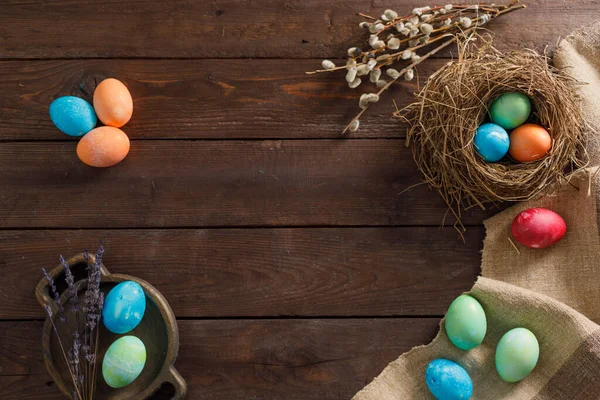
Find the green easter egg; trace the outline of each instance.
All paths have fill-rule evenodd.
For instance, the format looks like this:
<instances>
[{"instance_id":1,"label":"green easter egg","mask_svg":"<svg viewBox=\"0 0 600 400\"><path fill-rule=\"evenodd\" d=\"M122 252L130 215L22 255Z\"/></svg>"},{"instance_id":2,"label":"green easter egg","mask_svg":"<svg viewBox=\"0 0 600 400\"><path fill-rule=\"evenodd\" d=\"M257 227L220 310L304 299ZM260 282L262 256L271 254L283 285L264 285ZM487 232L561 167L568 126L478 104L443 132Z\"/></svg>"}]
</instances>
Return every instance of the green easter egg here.
<instances>
[{"instance_id":1,"label":"green easter egg","mask_svg":"<svg viewBox=\"0 0 600 400\"><path fill-rule=\"evenodd\" d=\"M526 328L516 328L507 332L500 340L496 348L495 361L497 371L502 379L507 382L517 382L528 376L533 370L538 362L539 354L539 344L534 334Z\"/></svg>"},{"instance_id":2,"label":"green easter egg","mask_svg":"<svg viewBox=\"0 0 600 400\"><path fill-rule=\"evenodd\" d=\"M525 94L514 92L509 92L503 94L494 100L491 105L489 111L492 122L506 129L513 129L525 123L531 114L531 103L529 98Z\"/></svg>"},{"instance_id":3,"label":"green easter egg","mask_svg":"<svg viewBox=\"0 0 600 400\"><path fill-rule=\"evenodd\" d=\"M113 388L121 388L130 384L139 376L143 369L146 361L146 349L144 343L138 338L134 336L123 336L112 343L105 354L102 364L102 372L104 379L109 386Z\"/></svg>"},{"instance_id":4,"label":"green easter egg","mask_svg":"<svg viewBox=\"0 0 600 400\"><path fill-rule=\"evenodd\" d=\"M469 350L474 348L481 344L486 334L487 328L487 321L485 313L480 303L474 298L468 295L461 295L454 300L450 306L446 314L445 325L446 332L451 342L457 347L463 350Z\"/></svg>"}]
</instances>

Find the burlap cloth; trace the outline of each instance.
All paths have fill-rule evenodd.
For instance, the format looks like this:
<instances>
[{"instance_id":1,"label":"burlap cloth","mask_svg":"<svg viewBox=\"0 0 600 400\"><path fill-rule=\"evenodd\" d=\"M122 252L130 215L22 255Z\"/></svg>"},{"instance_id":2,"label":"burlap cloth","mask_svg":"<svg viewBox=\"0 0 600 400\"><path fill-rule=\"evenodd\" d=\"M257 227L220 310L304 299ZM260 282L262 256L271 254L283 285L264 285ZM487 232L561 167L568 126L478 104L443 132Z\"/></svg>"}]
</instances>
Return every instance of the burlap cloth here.
<instances>
[{"instance_id":1,"label":"burlap cloth","mask_svg":"<svg viewBox=\"0 0 600 400\"><path fill-rule=\"evenodd\" d=\"M470 351L459 350L448 341L442 321L439 335L428 345L415 348L388 365L378 377L355 396L353 400L388 400L433 399L426 385L424 377L427 364L435 358L445 358L456 361L466 369L473 380L474 388L472 399L548 399L583 400L600 399L600 325L600 242L597 205L600 189L599 174L594 175L595 167L575 174L570 184L557 188L556 194L516 205L485 221L486 232L482 260L482 274L469 293L480 301L486 312L488 320L488 332L482 345ZM600 126L600 22L576 32L561 42L555 53L554 62L557 67L565 69L580 81L588 83L577 87L583 102L584 115L592 131ZM540 346L540 356L538 364L530 376L518 383L507 383L501 380L495 369L494 357L496 345L503 334L515 327L527 327L537 336ZM559 213L566 221L568 230L563 240L551 248L531 250L517 244L518 252L511 243L510 227L514 217L524 209L537 206L551 209ZM586 146L595 165L600 164L600 136L596 137Z\"/></svg>"}]
</instances>

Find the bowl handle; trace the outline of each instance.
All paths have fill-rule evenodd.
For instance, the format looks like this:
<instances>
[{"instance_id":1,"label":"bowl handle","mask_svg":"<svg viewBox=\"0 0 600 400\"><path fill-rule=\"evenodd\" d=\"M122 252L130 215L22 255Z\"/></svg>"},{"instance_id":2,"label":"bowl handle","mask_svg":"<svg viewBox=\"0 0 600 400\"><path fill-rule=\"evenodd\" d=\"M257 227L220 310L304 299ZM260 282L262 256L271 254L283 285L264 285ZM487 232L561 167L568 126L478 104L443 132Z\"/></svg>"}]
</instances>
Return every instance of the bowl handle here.
<instances>
[{"instance_id":1,"label":"bowl handle","mask_svg":"<svg viewBox=\"0 0 600 400\"><path fill-rule=\"evenodd\" d=\"M179 400L184 399L187 393L187 383L175 368L172 364L167 372L167 375L164 381L172 384L175 389L175 394L171 400Z\"/></svg>"},{"instance_id":2,"label":"bowl handle","mask_svg":"<svg viewBox=\"0 0 600 400\"><path fill-rule=\"evenodd\" d=\"M50 293L50 284L44 276L36 287L35 291L38 302L43 306L47 305L53 306L55 302ZM87 265L84 253L80 253L66 260L69 266L72 267L80 264ZM47 273L53 280L55 280L64 275L64 271L63 266L59 264L59 265ZM101 274L105 276L110 273L102 263L100 269ZM89 254L89 262L95 262L95 257L93 254Z\"/></svg>"}]
</instances>

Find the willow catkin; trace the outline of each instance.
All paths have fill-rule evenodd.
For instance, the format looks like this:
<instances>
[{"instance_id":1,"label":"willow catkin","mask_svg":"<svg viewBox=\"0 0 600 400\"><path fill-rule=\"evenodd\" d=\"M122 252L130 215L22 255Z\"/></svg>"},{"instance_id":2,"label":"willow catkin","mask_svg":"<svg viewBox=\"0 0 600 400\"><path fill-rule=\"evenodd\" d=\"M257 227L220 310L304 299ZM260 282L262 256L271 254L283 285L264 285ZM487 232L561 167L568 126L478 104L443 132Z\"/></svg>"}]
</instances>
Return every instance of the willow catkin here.
<instances>
[{"instance_id":1,"label":"willow catkin","mask_svg":"<svg viewBox=\"0 0 600 400\"><path fill-rule=\"evenodd\" d=\"M395 114L409 125L406 144L412 148L414 159L428 184L438 190L456 216L460 216L460 208L477 205L484 209L486 204L507 201L527 200L547 191L553 184L565 182L569 177L569 170L586 166L587 155L583 146L585 127L578 98L574 89L575 80L548 64L547 58L531 50L515 51L503 55L489 45L470 55L462 48L460 61L452 61L432 75L418 94L415 102ZM495 98L506 92L520 92L526 94L532 101L532 114L529 120L546 128L553 139L552 147L548 155L542 159L526 163L516 163L507 159L497 163L487 163L476 153L473 143L474 134L478 126L486 120L488 107Z\"/></svg>"}]
</instances>

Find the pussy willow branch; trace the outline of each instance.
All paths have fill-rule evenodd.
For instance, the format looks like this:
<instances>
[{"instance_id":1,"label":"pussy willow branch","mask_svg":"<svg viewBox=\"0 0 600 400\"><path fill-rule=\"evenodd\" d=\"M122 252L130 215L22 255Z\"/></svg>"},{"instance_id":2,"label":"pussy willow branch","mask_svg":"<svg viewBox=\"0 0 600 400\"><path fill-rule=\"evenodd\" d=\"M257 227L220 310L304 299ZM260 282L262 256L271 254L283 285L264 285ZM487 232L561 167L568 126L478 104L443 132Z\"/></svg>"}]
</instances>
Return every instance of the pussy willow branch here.
<instances>
[{"instance_id":1,"label":"pussy willow branch","mask_svg":"<svg viewBox=\"0 0 600 400\"><path fill-rule=\"evenodd\" d=\"M345 128L343 134L349 130L353 132L359 128L359 119L371 103L379 101L379 96L402 76L407 80L412 80L414 76L414 68L426 59L452 43L470 40L469 34L482 27L489 21L499 16L526 7L517 0L512 0L508 5L483 4L467 5L463 4L416 8L411 15L400 16L392 10L386 10L380 19L362 13L357 14L370 21L359 24L364 28L368 28L370 34L367 51L357 47L348 48L348 59L345 65L339 66L328 60L324 60L322 64L324 68L306 73L308 74L346 70L346 80L351 89L358 87L365 79L376 84L377 90L372 93L363 94L359 103L361 109ZM451 38L421 57L415 52L447 38ZM408 62L399 72L392 68L395 62ZM385 66L387 77L382 74ZM389 31L395 27L394 33Z\"/></svg>"},{"instance_id":2,"label":"pussy willow branch","mask_svg":"<svg viewBox=\"0 0 600 400\"><path fill-rule=\"evenodd\" d=\"M399 79L409 70L416 66L429 57L451 44L457 42L457 36L451 36L451 39L450 39L428 53L423 56L418 60L407 66L399 72L399 76L389 82L377 92L377 95L380 95ZM353 123L358 120L369 107L367 104L347 125L342 132L342 135L346 133L350 128ZM466 33L472 31L476 28L472 28L464 32Z\"/></svg>"}]
</instances>

